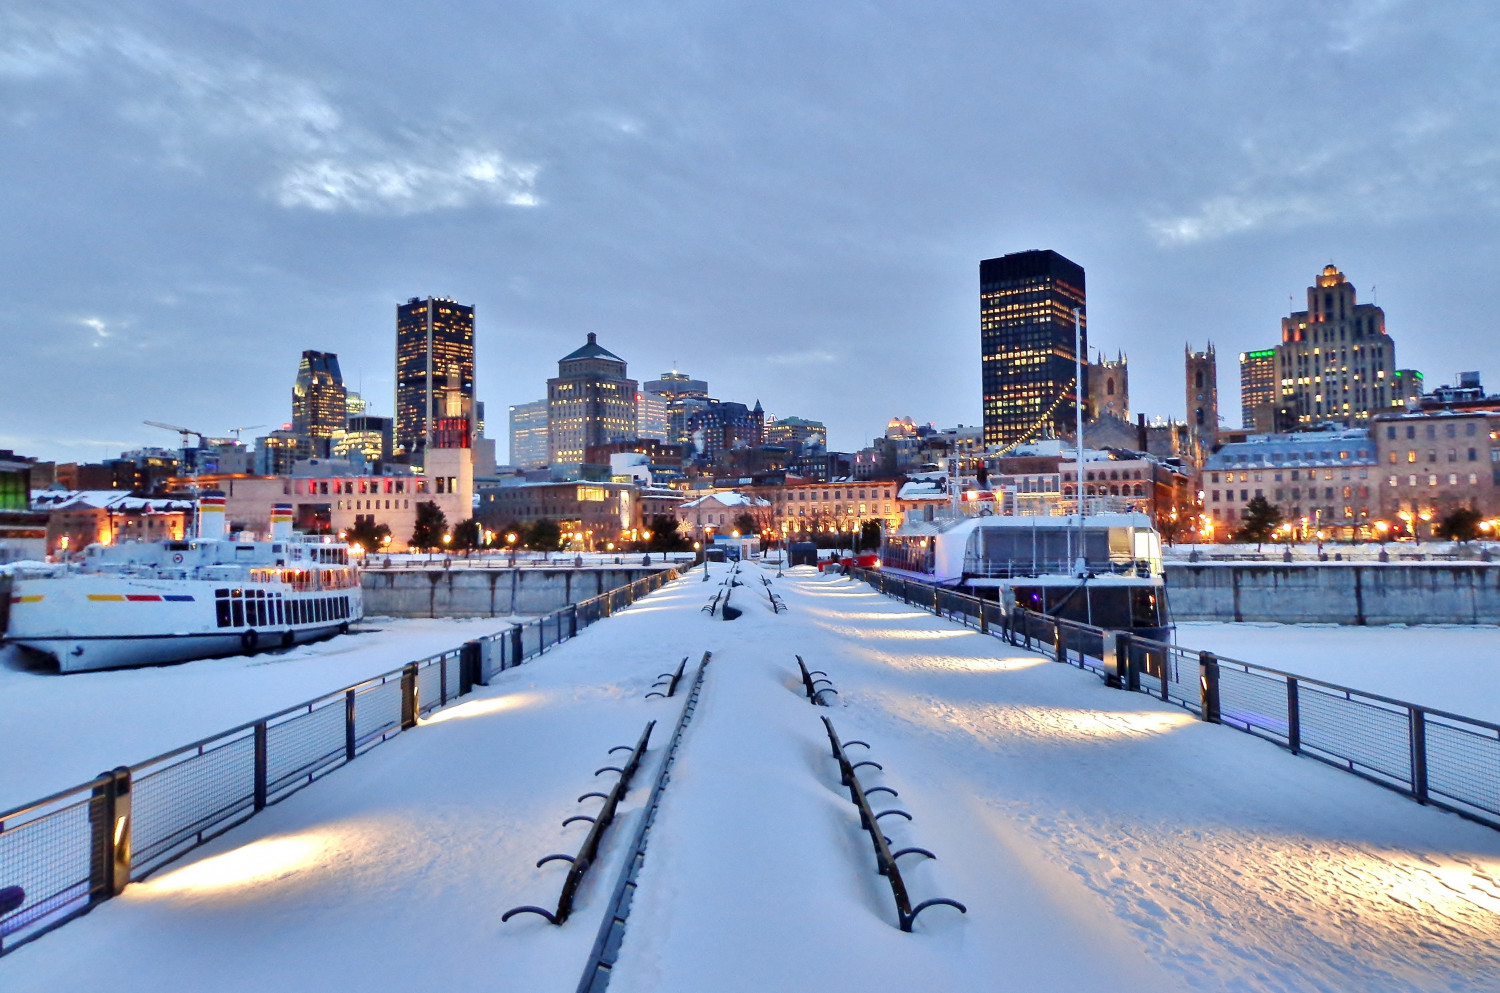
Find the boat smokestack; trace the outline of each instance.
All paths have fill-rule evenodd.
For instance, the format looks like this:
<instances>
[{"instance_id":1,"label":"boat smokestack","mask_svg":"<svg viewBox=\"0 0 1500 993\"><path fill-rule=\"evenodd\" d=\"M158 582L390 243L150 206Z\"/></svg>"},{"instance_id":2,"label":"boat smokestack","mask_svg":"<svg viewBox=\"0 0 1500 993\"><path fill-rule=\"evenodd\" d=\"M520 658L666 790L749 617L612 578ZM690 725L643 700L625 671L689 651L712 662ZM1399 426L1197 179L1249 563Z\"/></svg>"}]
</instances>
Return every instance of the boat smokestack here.
<instances>
[{"instance_id":1,"label":"boat smokestack","mask_svg":"<svg viewBox=\"0 0 1500 993\"><path fill-rule=\"evenodd\" d=\"M293 509L291 503L278 503L273 505L270 517L271 533L271 540L276 541L290 540L292 536Z\"/></svg>"},{"instance_id":2,"label":"boat smokestack","mask_svg":"<svg viewBox=\"0 0 1500 993\"><path fill-rule=\"evenodd\" d=\"M226 498L222 491L210 490L200 494L198 501L198 531L200 539L219 540L227 537Z\"/></svg>"}]
</instances>

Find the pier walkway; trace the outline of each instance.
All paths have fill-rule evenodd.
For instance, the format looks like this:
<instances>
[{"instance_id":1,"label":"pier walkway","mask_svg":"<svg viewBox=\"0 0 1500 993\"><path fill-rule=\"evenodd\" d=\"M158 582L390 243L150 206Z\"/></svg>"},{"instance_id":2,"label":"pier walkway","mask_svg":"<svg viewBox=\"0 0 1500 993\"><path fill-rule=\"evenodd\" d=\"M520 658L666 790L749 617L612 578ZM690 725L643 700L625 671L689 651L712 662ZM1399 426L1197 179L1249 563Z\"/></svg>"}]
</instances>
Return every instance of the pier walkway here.
<instances>
[{"instance_id":1,"label":"pier walkway","mask_svg":"<svg viewBox=\"0 0 1500 993\"><path fill-rule=\"evenodd\" d=\"M1464 990L1500 988L1500 834L1170 707L879 595L861 583L799 569L780 577L746 564L730 595L738 620L701 610L728 573L716 563L707 583L698 569L449 708L71 923L0 960L0 987L11 993L101 986L144 993L286 989L574 991L578 985L684 697L646 698L659 674L713 653L651 831L609 989L617 993L969 990ZM579 795L609 787L611 766L655 719L652 745L563 927L526 914L500 923L510 907L555 902L569 865L538 858L577 850L590 824L560 822L599 805ZM900 860L914 902L938 896L961 900L968 912L932 907L904 934L818 718L828 717L851 748L864 788L887 787L871 804L905 811L878 821L894 847L923 847L938 857ZM831 679L826 708L807 701L795 656Z\"/></svg>"}]
</instances>

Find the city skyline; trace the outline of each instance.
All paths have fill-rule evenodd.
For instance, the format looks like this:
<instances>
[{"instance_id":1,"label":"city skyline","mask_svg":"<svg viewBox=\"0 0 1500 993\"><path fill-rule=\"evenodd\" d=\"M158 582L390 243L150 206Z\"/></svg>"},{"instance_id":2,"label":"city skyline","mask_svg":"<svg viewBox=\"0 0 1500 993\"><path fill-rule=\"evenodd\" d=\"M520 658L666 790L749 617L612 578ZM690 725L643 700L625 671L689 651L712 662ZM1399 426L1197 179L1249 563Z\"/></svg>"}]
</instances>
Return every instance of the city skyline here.
<instances>
[{"instance_id":1,"label":"city skyline","mask_svg":"<svg viewBox=\"0 0 1500 993\"><path fill-rule=\"evenodd\" d=\"M1308 11L1272 4L1233 12L1189 10L1126 22L1111 7L900 10L617 12L586 27L553 11L520 11L503 33L455 8L419 15L458 39L454 65L434 70L390 42L417 13L393 7L372 18L273 4L229 12L186 1L166 12L152 5L83 3L0 14L0 177L20 195L6 199L0 343L17 370L0 406L0 446L42 458L83 461L157 441L145 418L225 433L234 425L283 422L286 366L307 348L340 354L347 383L390 414L389 307L415 294L444 294L479 307L479 397L494 410L535 399L554 358L591 330L642 370L685 366L709 375L717 393L825 421L831 449L856 450L894 414L947 425L980 421L971 282L974 260L1051 247L1090 272L1093 345L1134 355L1132 408L1182 418L1180 368L1144 360L1211 337L1225 356L1266 347L1315 270L1332 261L1386 311L1403 359L1435 386L1477 363L1497 254L1485 158L1493 145L1493 17L1479 6L1461 34L1454 14L1394 4ZM1065 108L1076 125L1071 148L1034 156L996 155L1013 136L1036 130ZM1239 423L1227 362L1219 383L1225 423ZM875 78L866 71L872 51L890 68Z\"/></svg>"}]
</instances>

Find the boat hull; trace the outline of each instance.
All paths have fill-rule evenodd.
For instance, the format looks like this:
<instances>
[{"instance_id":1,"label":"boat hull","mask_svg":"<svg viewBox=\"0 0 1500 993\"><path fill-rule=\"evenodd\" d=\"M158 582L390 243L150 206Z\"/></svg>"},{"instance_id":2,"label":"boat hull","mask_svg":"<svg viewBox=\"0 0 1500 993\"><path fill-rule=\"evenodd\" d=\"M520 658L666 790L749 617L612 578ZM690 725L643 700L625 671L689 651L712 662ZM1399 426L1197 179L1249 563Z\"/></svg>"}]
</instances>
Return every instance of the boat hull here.
<instances>
[{"instance_id":1,"label":"boat hull","mask_svg":"<svg viewBox=\"0 0 1500 993\"><path fill-rule=\"evenodd\" d=\"M72 672L165 664L286 647L339 633L363 615L359 588L297 592L282 584L229 584L221 580L167 580L77 575L17 581L12 591L7 641L56 660L60 672Z\"/></svg>"}]
</instances>

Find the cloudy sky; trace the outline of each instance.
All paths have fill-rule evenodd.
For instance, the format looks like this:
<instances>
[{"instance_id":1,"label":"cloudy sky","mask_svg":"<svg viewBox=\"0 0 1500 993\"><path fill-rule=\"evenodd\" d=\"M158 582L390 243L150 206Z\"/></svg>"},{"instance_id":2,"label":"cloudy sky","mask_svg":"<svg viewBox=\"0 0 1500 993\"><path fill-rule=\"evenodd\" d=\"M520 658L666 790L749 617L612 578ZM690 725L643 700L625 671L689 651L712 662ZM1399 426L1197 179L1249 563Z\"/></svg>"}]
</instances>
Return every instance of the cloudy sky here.
<instances>
[{"instance_id":1,"label":"cloudy sky","mask_svg":"<svg viewBox=\"0 0 1500 993\"><path fill-rule=\"evenodd\" d=\"M478 308L479 393L501 438L506 405L540 397L558 359L592 330L644 380L674 365L708 381L715 395L827 421L834 448L859 448L894 414L945 424L979 419L977 264L981 257L1050 246L1087 267L1092 343L1129 354L1134 409L1182 416L1182 346L1216 342L1225 419L1238 424L1237 352L1274 343L1279 319L1329 260L1385 308L1400 365L1423 369L1432 385L1473 367L1500 388L1492 310L1500 237L1500 14L1492 2L1221 0L862 3L645 3L259 2L49 3L0 1L0 446L47 459L97 459L140 444L176 444L144 418L216 432L289 420L289 393L301 349L332 350L378 414L391 412L395 304L413 295L448 295Z\"/></svg>"}]
</instances>

